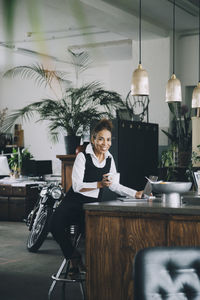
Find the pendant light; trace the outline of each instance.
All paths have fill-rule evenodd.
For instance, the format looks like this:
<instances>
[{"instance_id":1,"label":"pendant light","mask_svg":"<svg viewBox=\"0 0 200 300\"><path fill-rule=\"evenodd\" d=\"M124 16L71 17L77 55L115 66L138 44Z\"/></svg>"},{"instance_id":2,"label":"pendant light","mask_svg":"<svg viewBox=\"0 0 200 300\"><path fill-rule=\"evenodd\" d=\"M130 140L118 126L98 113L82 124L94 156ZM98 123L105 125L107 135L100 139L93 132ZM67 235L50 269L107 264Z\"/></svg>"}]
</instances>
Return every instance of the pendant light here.
<instances>
[{"instance_id":1,"label":"pendant light","mask_svg":"<svg viewBox=\"0 0 200 300\"><path fill-rule=\"evenodd\" d=\"M199 81L196 87L194 88L192 96L192 108L196 108L197 110L197 117L200 117L200 0L199 1L199 72L198 77L199 75Z\"/></svg>"},{"instance_id":2,"label":"pendant light","mask_svg":"<svg viewBox=\"0 0 200 300\"><path fill-rule=\"evenodd\" d=\"M149 94L149 82L148 75L145 69L142 68L141 59L141 7L142 5L141 0L139 0L139 63L138 68L134 71L132 76L131 93L132 96L148 96Z\"/></svg>"},{"instance_id":3,"label":"pendant light","mask_svg":"<svg viewBox=\"0 0 200 300\"><path fill-rule=\"evenodd\" d=\"M173 73L171 77L168 81L166 88L166 102L180 102L182 101L181 84L179 79L177 77L176 79L175 70L175 9L176 5L175 4L175 0L173 2Z\"/></svg>"}]
</instances>

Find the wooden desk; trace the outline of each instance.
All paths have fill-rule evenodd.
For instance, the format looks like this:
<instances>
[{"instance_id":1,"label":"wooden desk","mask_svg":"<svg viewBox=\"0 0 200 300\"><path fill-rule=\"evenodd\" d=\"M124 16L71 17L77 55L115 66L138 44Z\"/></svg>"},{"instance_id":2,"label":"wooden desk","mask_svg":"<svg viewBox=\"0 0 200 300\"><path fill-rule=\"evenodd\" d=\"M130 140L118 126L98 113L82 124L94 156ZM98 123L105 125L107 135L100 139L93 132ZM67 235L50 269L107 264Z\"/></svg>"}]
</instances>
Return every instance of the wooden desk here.
<instances>
[{"instance_id":1,"label":"wooden desk","mask_svg":"<svg viewBox=\"0 0 200 300\"><path fill-rule=\"evenodd\" d=\"M62 165L61 166L62 186L64 190L64 192L67 192L71 186L72 185L72 181L71 177L73 165L74 161L76 157L76 155L56 155L57 158L61 160Z\"/></svg>"},{"instance_id":2,"label":"wooden desk","mask_svg":"<svg viewBox=\"0 0 200 300\"><path fill-rule=\"evenodd\" d=\"M10 183L11 184L0 183L0 221L21 221L26 218L30 212L33 208L38 198L38 189L32 187L38 186L38 183L26 184L17 185Z\"/></svg>"}]
</instances>

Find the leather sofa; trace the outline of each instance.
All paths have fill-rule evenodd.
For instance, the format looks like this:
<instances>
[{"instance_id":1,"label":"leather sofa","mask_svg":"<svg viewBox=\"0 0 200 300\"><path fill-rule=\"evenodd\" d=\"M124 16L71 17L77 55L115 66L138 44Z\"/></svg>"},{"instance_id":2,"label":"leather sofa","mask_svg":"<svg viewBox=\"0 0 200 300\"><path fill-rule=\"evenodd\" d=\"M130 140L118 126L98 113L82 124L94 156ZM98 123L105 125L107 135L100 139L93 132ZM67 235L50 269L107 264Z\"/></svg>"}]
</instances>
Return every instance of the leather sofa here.
<instances>
[{"instance_id":1,"label":"leather sofa","mask_svg":"<svg viewBox=\"0 0 200 300\"><path fill-rule=\"evenodd\" d=\"M138 252L135 257L133 270L134 282L134 300L184 300L188 299L195 300L200 300L200 247L157 247L153 248L146 248Z\"/></svg>"}]
</instances>

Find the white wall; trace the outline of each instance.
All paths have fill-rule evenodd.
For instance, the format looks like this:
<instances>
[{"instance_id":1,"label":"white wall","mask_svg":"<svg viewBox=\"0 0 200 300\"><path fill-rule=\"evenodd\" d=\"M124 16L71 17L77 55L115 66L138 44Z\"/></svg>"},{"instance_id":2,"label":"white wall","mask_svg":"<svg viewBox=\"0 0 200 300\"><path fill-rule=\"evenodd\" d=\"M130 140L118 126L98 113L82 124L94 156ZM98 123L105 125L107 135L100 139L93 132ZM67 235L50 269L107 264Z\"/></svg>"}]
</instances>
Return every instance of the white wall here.
<instances>
[{"instance_id":1,"label":"white wall","mask_svg":"<svg viewBox=\"0 0 200 300\"><path fill-rule=\"evenodd\" d=\"M24 144L30 151L33 155L35 159L48 160L53 160L53 166L55 173L60 171L60 162L56 158L56 154L65 154L64 146L64 142L62 138L58 144L53 144L48 136L48 131L46 122L35 122L39 119L36 117L31 119L31 121L22 121L22 127L24 131ZM1 96L0 109L8 106L9 112L11 112L16 109L19 109L28 104L32 102L37 101L49 96L49 94L44 88L40 88L36 87L33 81L29 80L23 80L19 78L12 79L8 79L2 78L2 73L1 75L0 85L1 91ZM20 121L17 123L21 123Z\"/></svg>"},{"instance_id":2,"label":"white wall","mask_svg":"<svg viewBox=\"0 0 200 300\"><path fill-rule=\"evenodd\" d=\"M167 145L168 141L165 135L161 132L161 128L165 128L169 126L169 111L167 103L165 101L165 93L166 85L170 75L170 38L162 38L158 39L150 40L146 41L142 41L142 65L144 69L148 72L150 89L149 119L150 122L159 124L159 145ZM133 42L133 64L135 70L138 65L138 43Z\"/></svg>"},{"instance_id":3,"label":"white wall","mask_svg":"<svg viewBox=\"0 0 200 300\"><path fill-rule=\"evenodd\" d=\"M150 105L149 112L150 122L158 123L160 127L167 127L169 123L169 113L167 104L165 102L165 88L169 75L169 38L162 38L164 39L153 40L143 42L143 52L142 57L143 67L148 71L150 83ZM138 64L138 59L135 54L138 47L137 43L133 43L133 59L124 59L116 61L110 60L103 63L97 64L87 71L86 78L87 81L98 80L102 82L105 88L116 91L124 98L125 98L130 89L132 73ZM23 122L25 145L34 156L35 159L51 159L53 162L54 173L60 173L60 162L56 157L57 154L65 154L64 144L64 140L61 138L58 144L53 144L48 137L47 122L37 123L32 118L30 122ZM36 87L33 81L29 80L23 80L19 78L11 79L6 79L0 76L0 85L1 95L0 108L8 107L10 111L24 106L33 101L37 101L49 96L49 92L42 87L40 88ZM165 137L160 135L160 144L163 145L167 143Z\"/></svg>"},{"instance_id":4,"label":"white wall","mask_svg":"<svg viewBox=\"0 0 200 300\"><path fill-rule=\"evenodd\" d=\"M113 61L109 63L109 72L110 84L110 88L114 90L119 93L122 97L123 99L126 98L127 95L130 90L131 82L132 70L132 65L131 60L123 60L121 61Z\"/></svg>"},{"instance_id":5,"label":"white wall","mask_svg":"<svg viewBox=\"0 0 200 300\"><path fill-rule=\"evenodd\" d=\"M198 82L199 77L198 79L199 62L198 35L193 35L189 36L184 36L179 38L178 42L177 53L176 58L177 56L177 65L178 63L177 71L179 75L179 79L181 80L182 88L183 100L185 96L185 87L188 86L196 86Z\"/></svg>"}]
</instances>

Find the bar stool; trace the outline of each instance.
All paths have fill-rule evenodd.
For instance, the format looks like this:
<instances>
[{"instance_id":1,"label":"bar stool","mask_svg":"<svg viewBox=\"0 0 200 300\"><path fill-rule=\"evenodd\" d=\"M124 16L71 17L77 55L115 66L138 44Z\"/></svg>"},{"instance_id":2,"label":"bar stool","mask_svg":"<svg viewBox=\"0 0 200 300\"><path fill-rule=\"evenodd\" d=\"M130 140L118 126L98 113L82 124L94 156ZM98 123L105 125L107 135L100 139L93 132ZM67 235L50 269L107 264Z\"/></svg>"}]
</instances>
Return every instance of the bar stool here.
<instances>
[{"instance_id":1,"label":"bar stool","mask_svg":"<svg viewBox=\"0 0 200 300\"><path fill-rule=\"evenodd\" d=\"M51 300L52 293L57 283L62 283L62 299L65 300L65 287L67 283L78 283L79 285L82 297L83 300L85 299L84 285L85 279L84 273L76 274L78 275L73 278L69 278L70 263L70 259L68 259L64 258L57 272L58 273L53 274L51 277L53 280L48 292L48 300ZM78 247L82 234L78 225L71 225L69 229L68 235L69 233L72 240L72 243L76 249Z\"/></svg>"}]
</instances>

